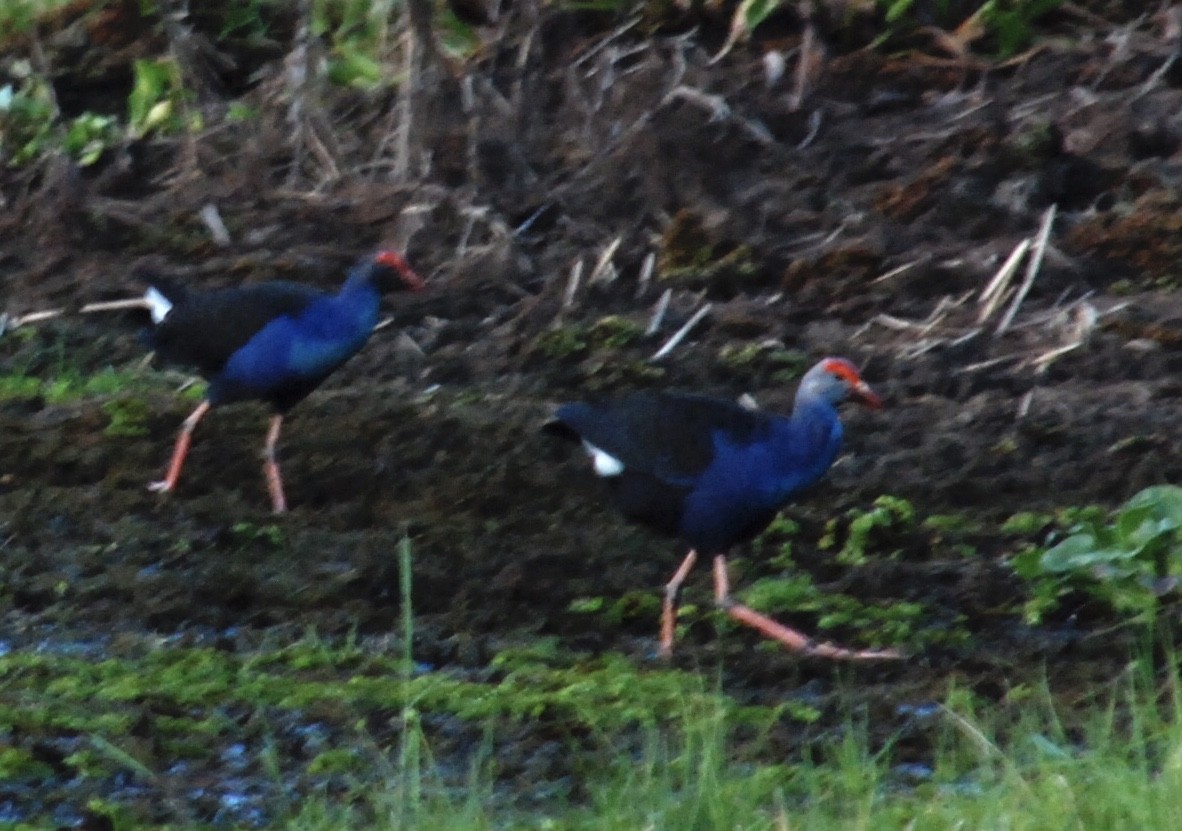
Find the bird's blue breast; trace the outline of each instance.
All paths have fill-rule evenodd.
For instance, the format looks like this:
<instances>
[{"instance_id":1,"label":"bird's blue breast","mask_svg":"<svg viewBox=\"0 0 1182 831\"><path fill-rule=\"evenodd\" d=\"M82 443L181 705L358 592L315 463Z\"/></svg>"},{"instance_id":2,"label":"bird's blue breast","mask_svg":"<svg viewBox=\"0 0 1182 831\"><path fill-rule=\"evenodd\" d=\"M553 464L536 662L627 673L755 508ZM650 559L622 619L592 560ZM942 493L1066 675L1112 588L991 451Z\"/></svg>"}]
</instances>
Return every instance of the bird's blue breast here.
<instances>
[{"instance_id":1,"label":"bird's blue breast","mask_svg":"<svg viewBox=\"0 0 1182 831\"><path fill-rule=\"evenodd\" d=\"M702 472L686 500L681 521L681 534L693 546L707 552L720 552L759 532L790 499L822 478L840 451L842 440L842 426L833 408L824 404L799 413L794 420L777 419L769 424L766 431L741 444L720 430L713 435L714 453L712 461Z\"/></svg>"},{"instance_id":2,"label":"bird's blue breast","mask_svg":"<svg viewBox=\"0 0 1182 831\"><path fill-rule=\"evenodd\" d=\"M228 360L218 379L219 385L225 389L245 389L257 394L265 394L291 384L324 377L361 349L368 339L377 321L379 300L376 290L359 289L340 295L321 298L310 303L297 315L280 316L266 325Z\"/></svg>"}]
</instances>

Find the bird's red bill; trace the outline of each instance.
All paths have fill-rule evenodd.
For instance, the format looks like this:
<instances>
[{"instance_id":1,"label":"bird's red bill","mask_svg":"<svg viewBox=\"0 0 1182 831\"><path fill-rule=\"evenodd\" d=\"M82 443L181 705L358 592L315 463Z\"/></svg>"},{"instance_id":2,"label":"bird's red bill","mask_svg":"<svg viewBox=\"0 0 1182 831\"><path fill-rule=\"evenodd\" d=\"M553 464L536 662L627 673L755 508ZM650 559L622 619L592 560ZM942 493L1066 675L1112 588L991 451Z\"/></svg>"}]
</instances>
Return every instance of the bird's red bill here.
<instances>
[{"instance_id":1,"label":"bird's red bill","mask_svg":"<svg viewBox=\"0 0 1182 831\"><path fill-rule=\"evenodd\" d=\"M824 363L824 369L830 373L846 382L855 396L866 405L878 410L884 406L882 400L862 378L857 368L850 362L841 358L829 358Z\"/></svg>"},{"instance_id":2,"label":"bird's red bill","mask_svg":"<svg viewBox=\"0 0 1182 831\"><path fill-rule=\"evenodd\" d=\"M375 257L376 262L398 272L408 288L413 291L423 291L426 287L426 283L409 265L405 258L398 252L391 250L382 250Z\"/></svg>"}]
</instances>

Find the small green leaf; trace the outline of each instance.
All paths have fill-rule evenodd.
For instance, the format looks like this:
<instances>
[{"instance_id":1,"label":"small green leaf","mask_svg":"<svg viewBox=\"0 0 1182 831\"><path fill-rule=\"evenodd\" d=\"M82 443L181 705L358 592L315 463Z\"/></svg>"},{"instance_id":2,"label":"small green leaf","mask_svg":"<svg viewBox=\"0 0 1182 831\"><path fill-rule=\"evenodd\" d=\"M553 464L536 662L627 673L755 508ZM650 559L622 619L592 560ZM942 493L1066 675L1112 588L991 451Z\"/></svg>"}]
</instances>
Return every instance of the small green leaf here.
<instances>
[{"instance_id":1,"label":"small green leaf","mask_svg":"<svg viewBox=\"0 0 1182 831\"><path fill-rule=\"evenodd\" d=\"M335 84L366 89L378 86L382 79L382 66L375 58L354 48L344 48L331 60L328 75Z\"/></svg>"},{"instance_id":2,"label":"small green leaf","mask_svg":"<svg viewBox=\"0 0 1182 831\"><path fill-rule=\"evenodd\" d=\"M1069 537L1043 554L1039 563L1045 571L1056 572L1070 572L1090 568L1098 564L1109 563L1134 556L1135 552L1126 550L1102 548L1098 544L1096 538L1087 534L1078 534Z\"/></svg>"},{"instance_id":3,"label":"small green leaf","mask_svg":"<svg viewBox=\"0 0 1182 831\"><path fill-rule=\"evenodd\" d=\"M885 17L886 22L890 23L894 23L900 20L912 8L915 0L896 0L888 5Z\"/></svg>"},{"instance_id":4,"label":"small green leaf","mask_svg":"<svg viewBox=\"0 0 1182 831\"><path fill-rule=\"evenodd\" d=\"M1149 508L1155 516L1173 523L1173 527L1182 527L1182 487L1171 485L1163 485L1146 488L1129 499L1125 506L1125 510L1134 509L1144 507Z\"/></svg>"},{"instance_id":5,"label":"small green leaf","mask_svg":"<svg viewBox=\"0 0 1182 831\"><path fill-rule=\"evenodd\" d=\"M755 28L767 19L781 4L782 0L745 0L740 6L738 12L743 18L743 22L748 33L752 32Z\"/></svg>"},{"instance_id":6,"label":"small green leaf","mask_svg":"<svg viewBox=\"0 0 1182 831\"><path fill-rule=\"evenodd\" d=\"M154 129L164 129L172 125L172 117L175 111L175 102L182 93L179 71L174 61L170 59L156 60L136 60L133 69L134 79L132 92L128 96L128 119L132 136L142 136Z\"/></svg>"},{"instance_id":7,"label":"small green leaf","mask_svg":"<svg viewBox=\"0 0 1182 831\"><path fill-rule=\"evenodd\" d=\"M601 611L605 604L604 597L592 597L588 598L577 598L571 601L568 608L571 612L578 613L593 613Z\"/></svg>"}]
</instances>

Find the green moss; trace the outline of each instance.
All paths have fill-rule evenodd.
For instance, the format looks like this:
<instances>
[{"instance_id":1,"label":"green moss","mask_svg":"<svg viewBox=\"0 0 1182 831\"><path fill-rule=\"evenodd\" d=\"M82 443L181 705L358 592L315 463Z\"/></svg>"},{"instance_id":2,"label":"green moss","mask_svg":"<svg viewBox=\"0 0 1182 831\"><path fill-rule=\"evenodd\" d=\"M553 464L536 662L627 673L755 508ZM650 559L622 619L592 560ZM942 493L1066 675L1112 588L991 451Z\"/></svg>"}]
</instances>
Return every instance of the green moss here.
<instances>
[{"instance_id":1,"label":"green moss","mask_svg":"<svg viewBox=\"0 0 1182 831\"><path fill-rule=\"evenodd\" d=\"M893 601L884 605L866 604L851 596L820 590L807 575L793 574L785 577L765 578L756 581L742 591L743 600L753 608L772 615L780 613L816 615L818 629L860 632L875 645L894 645L907 644L908 648L938 640L946 641L953 634L948 630L922 630L921 625L927 613L922 604Z\"/></svg>"},{"instance_id":2,"label":"green moss","mask_svg":"<svg viewBox=\"0 0 1182 831\"><path fill-rule=\"evenodd\" d=\"M53 770L49 765L34 758L29 752L17 747L0 747L0 780L9 783L25 782L30 783L50 778L53 774Z\"/></svg>"},{"instance_id":3,"label":"green moss","mask_svg":"<svg viewBox=\"0 0 1182 831\"><path fill-rule=\"evenodd\" d=\"M120 397L104 403L103 410L111 420L104 430L104 435L131 437L144 436L148 434L147 423L152 411L146 402L139 398Z\"/></svg>"},{"instance_id":4,"label":"green moss","mask_svg":"<svg viewBox=\"0 0 1182 831\"><path fill-rule=\"evenodd\" d=\"M925 518L921 524L923 528L946 534L958 534L978 532L982 530L983 526L982 522L975 517L967 514L935 514Z\"/></svg>"},{"instance_id":5,"label":"green moss","mask_svg":"<svg viewBox=\"0 0 1182 831\"><path fill-rule=\"evenodd\" d=\"M1043 531L1054 521L1054 517L1049 514L1029 512L1020 512L1008 518L1001 526L1001 532L1009 534L1030 535Z\"/></svg>"},{"instance_id":6,"label":"green moss","mask_svg":"<svg viewBox=\"0 0 1182 831\"><path fill-rule=\"evenodd\" d=\"M1016 438L1012 436L1006 436L995 443L990 449L991 453L998 456L1008 456L1016 453L1019 449L1019 444Z\"/></svg>"},{"instance_id":7,"label":"green moss","mask_svg":"<svg viewBox=\"0 0 1182 831\"><path fill-rule=\"evenodd\" d=\"M11 375L9 376L0 376L0 399L7 400L15 400L30 399L38 397L41 391L41 381L36 378L20 375Z\"/></svg>"},{"instance_id":8,"label":"green moss","mask_svg":"<svg viewBox=\"0 0 1182 831\"><path fill-rule=\"evenodd\" d=\"M586 333L580 326L568 325L544 332L535 340L533 346L544 357L557 360L573 357L583 353L589 348Z\"/></svg>"},{"instance_id":9,"label":"green moss","mask_svg":"<svg viewBox=\"0 0 1182 831\"><path fill-rule=\"evenodd\" d=\"M800 378L810 365L810 357L801 351L787 349L775 342L745 342L727 343L720 348L718 355L719 363L728 370L733 372L768 373L770 382L778 384L787 384Z\"/></svg>"},{"instance_id":10,"label":"green moss","mask_svg":"<svg viewBox=\"0 0 1182 831\"><path fill-rule=\"evenodd\" d=\"M610 351L619 350L635 343L644 336L645 327L641 324L619 315L607 315L588 325L580 324L569 324L544 332L534 341L533 348L545 358L557 360L583 356L595 348Z\"/></svg>"},{"instance_id":11,"label":"green moss","mask_svg":"<svg viewBox=\"0 0 1182 831\"><path fill-rule=\"evenodd\" d=\"M718 239L706 225L702 217L690 210L682 210L676 215L663 236L658 258L658 275L661 280L689 286L703 286L724 279L730 283L746 283L752 277L761 273L759 262L753 250L745 244L735 244Z\"/></svg>"},{"instance_id":12,"label":"green moss","mask_svg":"<svg viewBox=\"0 0 1182 831\"><path fill-rule=\"evenodd\" d=\"M594 346L610 349L622 348L632 344L644 337L645 326L622 316L614 315L607 315L594 322L587 331L587 341Z\"/></svg>"},{"instance_id":13,"label":"green moss","mask_svg":"<svg viewBox=\"0 0 1182 831\"><path fill-rule=\"evenodd\" d=\"M598 597L576 598L569 603L568 610L575 613L584 614L593 614L601 612L605 608L606 602L604 597L600 596Z\"/></svg>"},{"instance_id":14,"label":"green moss","mask_svg":"<svg viewBox=\"0 0 1182 831\"><path fill-rule=\"evenodd\" d=\"M616 626L627 621L656 621L661 609L662 603L657 591L632 591L626 593L611 604L606 617Z\"/></svg>"},{"instance_id":15,"label":"green moss","mask_svg":"<svg viewBox=\"0 0 1182 831\"><path fill-rule=\"evenodd\" d=\"M116 398L103 406L112 420L108 430L110 435L139 435L150 409L143 397L144 393L166 388L172 393L174 384L160 374L106 367L90 374L76 366L58 366L55 372L47 377L21 372L0 376L0 400L42 398L49 404L55 405L91 398ZM200 397L204 395L203 385L195 385L185 390L186 397Z\"/></svg>"},{"instance_id":16,"label":"green moss","mask_svg":"<svg viewBox=\"0 0 1182 831\"><path fill-rule=\"evenodd\" d=\"M851 518L845 543L837 556L838 561L848 565L861 565L867 561L866 549L873 535L880 530L893 531L908 530L914 526L915 512L913 506L905 499L884 495L876 498L872 509L866 512L850 511Z\"/></svg>"},{"instance_id":17,"label":"green moss","mask_svg":"<svg viewBox=\"0 0 1182 831\"><path fill-rule=\"evenodd\" d=\"M308 764L308 773L316 775L359 773L373 763L355 748L336 748L319 753Z\"/></svg>"},{"instance_id":18,"label":"green moss","mask_svg":"<svg viewBox=\"0 0 1182 831\"><path fill-rule=\"evenodd\" d=\"M767 708L746 709L705 688L695 674L663 669L650 670L621 655L605 655L592 659L566 653L556 641L542 641L526 650L507 650L492 661L493 677L484 681L441 673L407 674L400 656L366 652L349 643L335 647L311 638L277 650L247 656L206 648L159 648L135 658L110 658L99 661L29 653L11 653L0 658L0 720L14 730L37 733L66 731L92 736L98 743L75 760L78 766L96 773L131 763L115 758L133 724L137 733L146 731L169 756L194 759L213 753L251 728L245 714L300 714L347 729L360 718L412 703L419 712L479 724L506 719L539 718L597 729L620 729L659 722L687 701L711 701L753 719ZM350 754L325 751L312 765L321 773L355 770ZM655 614L655 597L639 594L646 617ZM23 757L9 756L10 767L24 766Z\"/></svg>"},{"instance_id":19,"label":"green moss","mask_svg":"<svg viewBox=\"0 0 1182 831\"><path fill-rule=\"evenodd\" d=\"M679 266L669 265L659 271L662 280L690 287L698 287L707 285L725 278L731 284L741 284L749 282L751 278L761 273L759 263L752 248L746 245L738 245L720 256L713 246L702 246L691 252L690 263Z\"/></svg>"},{"instance_id":20,"label":"green moss","mask_svg":"<svg viewBox=\"0 0 1182 831\"><path fill-rule=\"evenodd\" d=\"M606 351L597 354L595 358L587 361L583 367L585 386L592 391L611 390L626 386L651 385L664 377L666 369L642 359L622 359L616 354Z\"/></svg>"},{"instance_id":21,"label":"green moss","mask_svg":"<svg viewBox=\"0 0 1182 831\"><path fill-rule=\"evenodd\" d=\"M800 531L800 524L781 512L753 542L753 549L774 568L786 569L793 567L792 552L793 544L792 540Z\"/></svg>"},{"instance_id":22,"label":"green moss","mask_svg":"<svg viewBox=\"0 0 1182 831\"><path fill-rule=\"evenodd\" d=\"M265 547L276 549L282 548L285 543L283 530L280 526L273 523L258 525L248 522L238 522L232 526L231 531L235 539L240 542L248 545L261 543Z\"/></svg>"}]
</instances>

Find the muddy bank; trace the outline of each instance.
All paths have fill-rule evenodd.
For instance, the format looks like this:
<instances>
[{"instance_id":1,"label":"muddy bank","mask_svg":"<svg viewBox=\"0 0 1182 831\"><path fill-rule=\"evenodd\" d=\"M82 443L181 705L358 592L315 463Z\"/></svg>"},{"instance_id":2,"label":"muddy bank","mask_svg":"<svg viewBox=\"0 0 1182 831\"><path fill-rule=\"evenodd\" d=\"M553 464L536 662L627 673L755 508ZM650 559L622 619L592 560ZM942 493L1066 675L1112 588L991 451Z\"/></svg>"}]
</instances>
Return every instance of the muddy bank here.
<instances>
[{"instance_id":1,"label":"muddy bank","mask_svg":"<svg viewBox=\"0 0 1182 831\"><path fill-rule=\"evenodd\" d=\"M1009 557L1047 532L1001 532L1007 517L1088 504L1115 505L1146 485L1179 481L1182 309L1175 289L1180 90L1159 22L1099 24L1009 62L956 63L880 54L830 40L802 101L787 78L767 80L765 52L801 47L802 31L739 48L712 64L718 31L645 37L605 15L545 12L532 41L508 27L463 69L477 96L444 79L419 98L411 169L397 176L398 92L322 89L306 115L330 155L309 154L288 126L290 95L274 74L254 75L201 101L211 125L193 136L130 139L88 169L53 163L0 172L7 214L0 222L0 277L9 314L132 295L145 268L208 286L279 277L333 287L358 253L383 244L403 248L431 291L387 304L392 324L294 413L281 446L291 514L271 517L259 468L266 411L250 405L223 409L202 424L178 492L164 499L147 491L195 399L175 370L145 364L134 313L66 317L0 337L0 540L4 631L12 649L104 638L210 638L231 653L275 649L305 636L382 638L397 630L401 609L396 550L408 535L414 551L415 658L441 673L482 673L503 649L553 640L580 660L621 652L643 670L652 663L659 589L682 554L674 544L621 525L578 454L537 432L552 403L597 391L674 386L788 408L798 374L825 353L855 359L888 408L846 414L848 449L822 486L786 513L799 527L735 554L735 588L802 573L816 585L809 603L776 610L785 621L813 630L845 595L847 612L825 635L857 643L895 643L913 656L901 664L847 668L779 653L711 617L706 574L690 579L678 668L725 666L724 689L741 701L772 703L789 689L810 690L828 718L864 705L885 734L907 726L911 707L941 697L951 680L999 700L1010 680L1047 676L1067 695L1107 678L1136 638L1086 597L1072 598L1040 628L1027 626ZM859 564L838 561L852 521L885 495L909 501L919 519L875 531ZM992 304L987 288L1014 249L1027 245L1042 258L1019 302L1027 257ZM781 746L798 749L819 735L787 719ZM217 246L199 215L215 205L231 241ZM708 303L709 311L663 359L652 356ZM253 119L223 119L229 101L251 106ZM1127 33L1121 52L1104 38Z\"/></svg>"}]
</instances>

